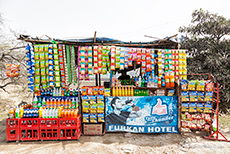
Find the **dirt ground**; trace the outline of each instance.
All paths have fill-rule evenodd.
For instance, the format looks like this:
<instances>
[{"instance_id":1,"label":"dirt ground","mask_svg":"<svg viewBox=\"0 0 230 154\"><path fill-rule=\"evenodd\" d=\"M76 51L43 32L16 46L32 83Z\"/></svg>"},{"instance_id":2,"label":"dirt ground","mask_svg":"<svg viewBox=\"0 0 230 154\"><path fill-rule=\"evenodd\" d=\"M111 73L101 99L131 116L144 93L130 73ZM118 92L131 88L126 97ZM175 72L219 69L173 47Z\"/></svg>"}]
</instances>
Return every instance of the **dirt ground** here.
<instances>
[{"instance_id":1,"label":"dirt ground","mask_svg":"<svg viewBox=\"0 0 230 154\"><path fill-rule=\"evenodd\" d=\"M230 153L230 142L215 141L207 140L202 137L207 134L204 132L198 132L194 133L189 130L183 130L182 134L141 134L119 133L107 133L103 136L81 136L78 140L70 141L44 141L22 142L6 142L6 122L5 124L6 114L10 108L16 105L23 100L29 102L31 101L31 96L27 93L22 93L18 90L19 88L11 87L11 94L6 94L1 91L0 94L0 120L0 154L9 154L18 153L22 154L27 153L34 153L38 154L42 153L57 154L65 153L84 154L147 154L153 154L157 153L162 154L181 153L181 154L185 153L194 154L200 153L201 154L212 154L210 153L226 154ZM229 122L230 116L224 116L220 118L221 126L220 131L230 140L230 127Z\"/></svg>"}]
</instances>

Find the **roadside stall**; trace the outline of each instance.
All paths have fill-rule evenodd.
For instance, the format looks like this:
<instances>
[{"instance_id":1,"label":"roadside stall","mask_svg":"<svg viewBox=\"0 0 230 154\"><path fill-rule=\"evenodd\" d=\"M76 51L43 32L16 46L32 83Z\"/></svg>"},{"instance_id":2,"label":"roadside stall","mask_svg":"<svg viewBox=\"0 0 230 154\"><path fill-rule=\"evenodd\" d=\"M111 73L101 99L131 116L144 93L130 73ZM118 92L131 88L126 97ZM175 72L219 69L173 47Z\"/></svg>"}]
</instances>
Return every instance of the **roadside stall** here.
<instances>
[{"instance_id":1,"label":"roadside stall","mask_svg":"<svg viewBox=\"0 0 230 154\"><path fill-rule=\"evenodd\" d=\"M186 50L178 49L179 44L171 40L174 36L151 42L124 42L107 38L95 38L72 40L60 40L48 39L48 40L33 38L29 36L21 35L19 39L33 43L26 47L28 82L28 90L33 93L33 103L22 106L19 106L9 112L11 116L7 121L7 141L23 140L70 140L77 139L82 135L102 135L106 132L156 133L177 133L181 132L181 127L193 130L207 130L212 136L213 128L213 104L208 103L214 100L213 94L215 89L213 80L202 81L187 80L187 69ZM80 82L88 83L89 79L95 79L95 84L84 86ZM102 83L101 75L109 76L109 82ZM217 129L218 135L218 113L217 115Z\"/></svg>"}]
</instances>

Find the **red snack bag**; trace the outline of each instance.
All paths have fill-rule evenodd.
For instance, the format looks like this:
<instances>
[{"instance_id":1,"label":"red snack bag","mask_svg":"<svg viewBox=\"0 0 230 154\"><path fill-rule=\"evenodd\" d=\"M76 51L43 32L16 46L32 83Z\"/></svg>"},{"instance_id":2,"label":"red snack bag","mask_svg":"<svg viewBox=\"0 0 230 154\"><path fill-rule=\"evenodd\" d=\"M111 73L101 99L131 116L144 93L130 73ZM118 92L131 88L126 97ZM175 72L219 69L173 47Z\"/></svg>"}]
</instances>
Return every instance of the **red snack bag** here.
<instances>
[{"instance_id":1,"label":"red snack bag","mask_svg":"<svg viewBox=\"0 0 230 154\"><path fill-rule=\"evenodd\" d=\"M182 120L182 125L181 123L182 128L186 128L187 126L187 122L183 121Z\"/></svg>"},{"instance_id":2,"label":"red snack bag","mask_svg":"<svg viewBox=\"0 0 230 154\"><path fill-rule=\"evenodd\" d=\"M209 131L210 127L210 125L206 124L204 126L204 130L207 131Z\"/></svg>"},{"instance_id":3,"label":"red snack bag","mask_svg":"<svg viewBox=\"0 0 230 154\"><path fill-rule=\"evenodd\" d=\"M197 124L197 129L200 130L202 129L202 125L201 124Z\"/></svg>"},{"instance_id":4,"label":"red snack bag","mask_svg":"<svg viewBox=\"0 0 230 154\"><path fill-rule=\"evenodd\" d=\"M191 129L197 129L197 125L193 123L191 125Z\"/></svg>"},{"instance_id":5,"label":"red snack bag","mask_svg":"<svg viewBox=\"0 0 230 154\"><path fill-rule=\"evenodd\" d=\"M105 90L104 86L100 86L98 89L98 94L100 95L104 95L104 90Z\"/></svg>"},{"instance_id":6,"label":"red snack bag","mask_svg":"<svg viewBox=\"0 0 230 154\"><path fill-rule=\"evenodd\" d=\"M82 95L84 96L88 94L87 87L82 87L81 90Z\"/></svg>"},{"instance_id":7,"label":"red snack bag","mask_svg":"<svg viewBox=\"0 0 230 154\"><path fill-rule=\"evenodd\" d=\"M93 88L92 86L92 95L98 95L98 91L99 87L98 86L94 86Z\"/></svg>"},{"instance_id":8,"label":"red snack bag","mask_svg":"<svg viewBox=\"0 0 230 154\"><path fill-rule=\"evenodd\" d=\"M93 87L88 87L87 92L88 90L88 95L93 95Z\"/></svg>"},{"instance_id":9,"label":"red snack bag","mask_svg":"<svg viewBox=\"0 0 230 154\"><path fill-rule=\"evenodd\" d=\"M208 91L213 91L214 84L210 81L206 81L205 90Z\"/></svg>"},{"instance_id":10,"label":"red snack bag","mask_svg":"<svg viewBox=\"0 0 230 154\"><path fill-rule=\"evenodd\" d=\"M187 114L187 119L188 121L192 121L192 115L191 114Z\"/></svg>"}]
</instances>

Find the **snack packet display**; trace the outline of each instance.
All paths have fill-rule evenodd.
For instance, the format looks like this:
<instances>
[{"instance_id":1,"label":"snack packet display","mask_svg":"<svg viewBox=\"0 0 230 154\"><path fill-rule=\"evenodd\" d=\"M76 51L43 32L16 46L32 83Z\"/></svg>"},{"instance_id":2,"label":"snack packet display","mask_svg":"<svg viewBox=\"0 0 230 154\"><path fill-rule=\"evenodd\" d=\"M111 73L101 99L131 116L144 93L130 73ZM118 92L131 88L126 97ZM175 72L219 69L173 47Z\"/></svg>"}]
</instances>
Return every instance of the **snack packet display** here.
<instances>
[{"instance_id":1,"label":"snack packet display","mask_svg":"<svg viewBox=\"0 0 230 154\"><path fill-rule=\"evenodd\" d=\"M210 103L205 103L203 113L211 113L212 111L212 104Z\"/></svg>"},{"instance_id":2,"label":"snack packet display","mask_svg":"<svg viewBox=\"0 0 230 154\"><path fill-rule=\"evenodd\" d=\"M82 96L84 96L88 94L87 87L83 87L81 88Z\"/></svg>"},{"instance_id":3,"label":"snack packet display","mask_svg":"<svg viewBox=\"0 0 230 154\"><path fill-rule=\"evenodd\" d=\"M192 80L188 82L188 90L195 91L196 89L196 81L194 80Z\"/></svg>"},{"instance_id":4,"label":"snack packet display","mask_svg":"<svg viewBox=\"0 0 230 154\"><path fill-rule=\"evenodd\" d=\"M189 108L189 103L182 103L181 106L182 106L181 111L182 112L188 112Z\"/></svg>"},{"instance_id":5,"label":"snack packet display","mask_svg":"<svg viewBox=\"0 0 230 154\"><path fill-rule=\"evenodd\" d=\"M182 91L186 91L188 88L188 81L186 80L181 80L181 89Z\"/></svg>"},{"instance_id":6,"label":"snack packet display","mask_svg":"<svg viewBox=\"0 0 230 154\"><path fill-rule=\"evenodd\" d=\"M189 100L189 93L186 91L183 92L182 90L181 95L181 101L184 102L188 102Z\"/></svg>"},{"instance_id":7,"label":"snack packet display","mask_svg":"<svg viewBox=\"0 0 230 154\"><path fill-rule=\"evenodd\" d=\"M206 91L213 91L214 84L210 81L206 81L205 88Z\"/></svg>"},{"instance_id":8,"label":"snack packet display","mask_svg":"<svg viewBox=\"0 0 230 154\"><path fill-rule=\"evenodd\" d=\"M97 105L95 104L91 104L90 107L90 113L97 113Z\"/></svg>"},{"instance_id":9,"label":"snack packet display","mask_svg":"<svg viewBox=\"0 0 230 154\"><path fill-rule=\"evenodd\" d=\"M100 86L98 89L98 93L100 95L104 95L105 88L103 87L105 86ZM93 94L96 95L97 95L97 94Z\"/></svg>"},{"instance_id":10,"label":"snack packet display","mask_svg":"<svg viewBox=\"0 0 230 154\"><path fill-rule=\"evenodd\" d=\"M83 113L83 115L82 122L85 123L89 123L90 122L89 118L89 114L87 113Z\"/></svg>"},{"instance_id":11,"label":"snack packet display","mask_svg":"<svg viewBox=\"0 0 230 154\"><path fill-rule=\"evenodd\" d=\"M104 116L105 118L104 113L100 113L96 115L98 116L98 122L105 122L104 118Z\"/></svg>"},{"instance_id":12,"label":"snack packet display","mask_svg":"<svg viewBox=\"0 0 230 154\"><path fill-rule=\"evenodd\" d=\"M97 113L104 113L104 103L100 103L98 104L97 105Z\"/></svg>"},{"instance_id":13,"label":"snack packet display","mask_svg":"<svg viewBox=\"0 0 230 154\"><path fill-rule=\"evenodd\" d=\"M82 103L82 112L85 113L89 113L89 111L90 107L88 103Z\"/></svg>"},{"instance_id":14,"label":"snack packet display","mask_svg":"<svg viewBox=\"0 0 230 154\"><path fill-rule=\"evenodd\" d=\"M197 81L197 83L196 90L199 91L205 91L205 81L203 80L199 81Z\"/></svg>"},{"instance_id":15,"label":"snack packet display","mask_svg":"<svg viewBox=\"0 0 230 154\"><path fill-rule=\"evenodd\" d=\"M190 98L190 102L194 102L198 101L197 96L197 92L195 91L190 91L189 94Z\"/></svg>"},{"instance_id":16,"label":"snack packet display","mask_svg":"<svg viewBox=\"0 0 230 154\"><path fill-rule=\"evenodd\" d=\"M201 112L202 114L204 107L203 103L197 103L197 112Z\"/></svg>"},{"instance_id":17,"label":"snack packet display","mask_svg":"<svg viewBox=\"0 0 230 154\"><path fill-rule=\"evenodd\" d=\"M200 91L198 91L197 95L198 93L197 97L198 95L198 101L204 101L204 92Z\"/></svg>"},{"instance_id":18,"label":"snack packet display","mask_svg":"<svg viewBox=\"0 0 230 154\"><path fill-rule=\"evenodd\" d=\"M91 95L98 95L98 91L99 87L98 86L94 86L93 88L92 86L92 94ZM87 94L90 95L89 93Z\"/></svg>"},{"instance_id":19,"label":"snack packet display","mask_svg":"<svg viewBox=\"0 0 230 154\"><path fill-rule=\"evenodd\" d=\"M96 104L96 96L89 96L89 101L90 105L95 104Z\"/></svg>"},{"instance_id":20,"label":"snack packet display","mask_svg":"<svg viewBox=\"0 0 230 154\"><path fill-rule=\"evenodd\" d=\"M95 114L90 114L90 123L97 123L98 122L97 119L97 115Z\"/></svg>"},{"instance_id":21,"label":"snack packet display","mask_svg":"<svg viewBox=\"0 0 230 154\"><path fill-rule=\"evenodd\" d=\"M211 91L207 91L209 92L205 92L205 96L204 101L212 101L213 92Z\"/></svg>"},{"instance_id":22,"label":"snack packet display","mask_svg":"<svg viewBox=\"0 0 230 154\"><path fill-rule=\"evenodd\" d=\"M186 114L181 114L181 118L182 120L186 120L187 118Z\"/></svg>"},{"instance_id":23,"label":"snack packet display","mask_svg":"<svg viewBox=\"0 0 230 154\"><path fill-rule=\"evenodd\" d=\"M196 113L197 111L196 107L197 107L196 103L189 103L189 113Z\"/></svg>"}]
</instances>

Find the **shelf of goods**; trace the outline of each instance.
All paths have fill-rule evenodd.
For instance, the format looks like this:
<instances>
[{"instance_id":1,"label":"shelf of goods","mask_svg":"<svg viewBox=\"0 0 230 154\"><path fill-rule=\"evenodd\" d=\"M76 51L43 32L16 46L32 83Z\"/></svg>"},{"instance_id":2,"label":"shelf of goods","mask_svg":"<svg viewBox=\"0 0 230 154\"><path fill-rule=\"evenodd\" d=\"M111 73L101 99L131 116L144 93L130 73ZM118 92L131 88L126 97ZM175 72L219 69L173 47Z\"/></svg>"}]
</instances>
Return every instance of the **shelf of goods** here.
<instances>
[{"instance_id":1,"label":"shelf of goods","mask_svg":"<svg viewBox=\"0 0 230 154\"><path fill-rule=\"evenodd\" d=\"M179 109L180 109L181 128L188 128L192 131L207 131L209 135L210 136L204 136L204 138L210 139L214 140L229 141L219 130L219 120L218 122L219 114L219 84L217 83L215 88L215 80L213 76L209 74L192 74L187 76L198 76L208 76L208 80L181 80L180 83L181 88L180 95L180 105ZM222 139L218 137L220 137L221 134Z\"/></svg>"}]
</instances>

